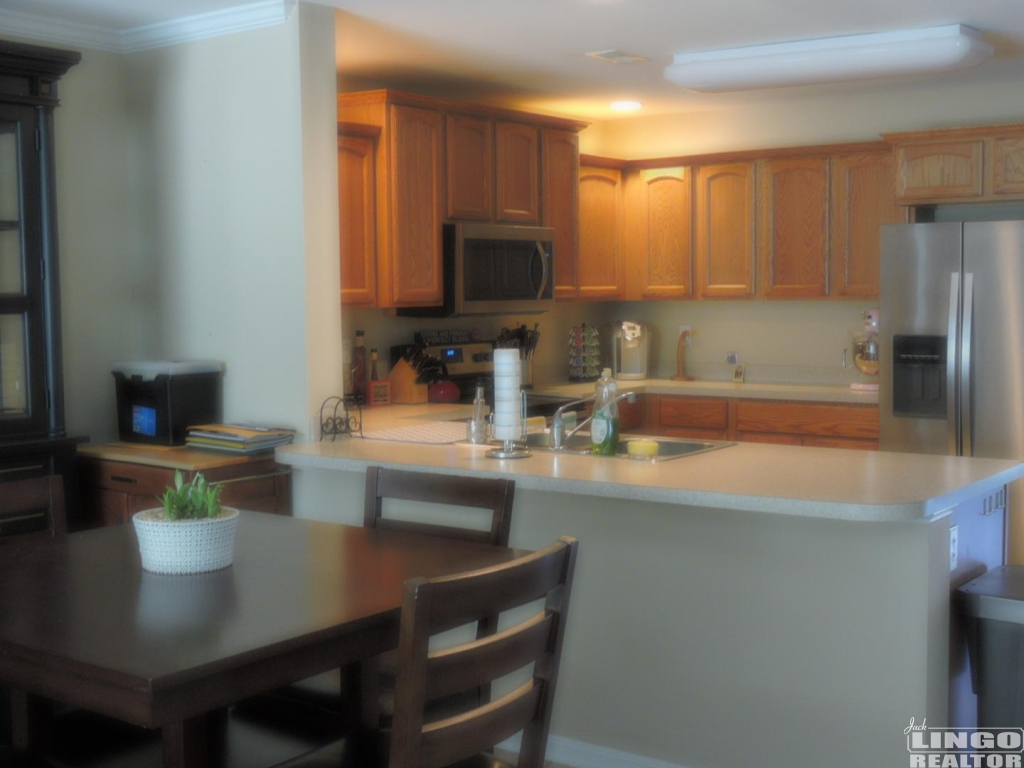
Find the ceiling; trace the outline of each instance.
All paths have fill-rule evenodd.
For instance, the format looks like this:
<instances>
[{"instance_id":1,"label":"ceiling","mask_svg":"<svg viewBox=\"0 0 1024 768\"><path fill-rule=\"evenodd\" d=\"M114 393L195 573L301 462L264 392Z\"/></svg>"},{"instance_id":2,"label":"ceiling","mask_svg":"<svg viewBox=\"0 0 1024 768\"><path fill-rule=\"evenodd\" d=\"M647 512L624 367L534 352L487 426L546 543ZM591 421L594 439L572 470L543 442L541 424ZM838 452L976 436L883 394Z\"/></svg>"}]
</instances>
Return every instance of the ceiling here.
<instances>
[{"instance_id":1,"label":"ceiling","mask_svg":"<svg viewBox=\"0 0 1024 768\"><path fill-rule=\"evenodd\" d=\"M642 115L688 112L754 102L778 102L820 93L879 91L907 92L943 81L962 85L1024 78L1024 18L1020 0L858 0L653 0L319 0L340 10L336 21L338 69L345 89L383 86L593 119L619 116L607 107L613 99L634 99L643 102ZM996 48L996 58L978 67L955 73L729 94L695 94L664 81L660 72L675 53L946 24L963 23L979 29ZM244 4L245 0L3 0L5 8L117 30ZM649 58L648 63L617 65L588 58L586 52L614 49Z\"/></svg>"}]
</instances>

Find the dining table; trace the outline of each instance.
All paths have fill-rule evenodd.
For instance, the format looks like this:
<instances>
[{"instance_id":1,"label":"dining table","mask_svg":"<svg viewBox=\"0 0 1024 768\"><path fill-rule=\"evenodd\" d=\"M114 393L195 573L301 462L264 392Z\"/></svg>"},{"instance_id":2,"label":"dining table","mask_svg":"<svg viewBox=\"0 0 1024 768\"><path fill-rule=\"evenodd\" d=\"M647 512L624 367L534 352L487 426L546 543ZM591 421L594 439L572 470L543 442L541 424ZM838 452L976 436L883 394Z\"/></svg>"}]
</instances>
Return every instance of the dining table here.
<instances>
[{"instance_id":1,"label":"dining table","mask_svg":"<svg viewBox=\"0 0 1024 768\"><path fill-rule=\"evenodd\" d=\"M79 532L45 542L0 544L0 685L11 689L14 748L27 751L35 745L33 702L54 700L161 732L164 768L215 768L224 758L210 746L216 715L235 702L335 668L351 668L397 646L404 582L416 576L433 577L496 565L526 553L517 550L413 534L363 528L255 512L241 512L233 565L219 571L189 575L162 575L142 570L135 534L130 524Z\"/></svg>"}]
</instances>

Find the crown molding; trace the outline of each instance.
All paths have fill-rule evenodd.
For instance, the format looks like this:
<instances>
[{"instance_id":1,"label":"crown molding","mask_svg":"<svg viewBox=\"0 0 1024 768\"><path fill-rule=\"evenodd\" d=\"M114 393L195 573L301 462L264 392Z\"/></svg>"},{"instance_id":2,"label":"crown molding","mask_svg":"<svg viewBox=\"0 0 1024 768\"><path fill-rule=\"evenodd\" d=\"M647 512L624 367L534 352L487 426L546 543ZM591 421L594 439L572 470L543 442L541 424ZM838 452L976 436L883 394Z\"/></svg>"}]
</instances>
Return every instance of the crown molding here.
<instances>
[{"instance_id":1,"label":"crown molding","mask_svg":"<svg viewBox=\"0 0 1024 768\"><path fill-rule=\"evenodd\" d=\"M288 20L297 5L297 0L260 0L253 3L191 16L119 30L70 22L17 12L0 10L0 34L52 43L75 46L124 54L137 52L282 24Z\"/></svg>"}]
</instances>

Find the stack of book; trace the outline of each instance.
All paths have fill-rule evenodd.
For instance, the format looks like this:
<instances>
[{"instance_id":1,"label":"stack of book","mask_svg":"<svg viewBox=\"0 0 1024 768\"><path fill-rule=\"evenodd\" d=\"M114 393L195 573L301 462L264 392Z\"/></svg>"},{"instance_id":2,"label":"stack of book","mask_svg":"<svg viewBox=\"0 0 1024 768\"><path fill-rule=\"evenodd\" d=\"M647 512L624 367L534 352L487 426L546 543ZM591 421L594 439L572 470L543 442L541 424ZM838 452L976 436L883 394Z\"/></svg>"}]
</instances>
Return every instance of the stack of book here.
<instances>
[{"instance_id":1,"label":"stack of book","mask_svg":"<svg viewBox=\"0 0 1024 768\"><path fill-rule=\"evenodd\" d=\"M277 446L292 442L295 432L291 430L270 428L248 425L226 424L206 424L190 427L186 436L186 445L190 447L214 450L243 455L247 455L270 451Z\"/></svg>"}]
</instances>

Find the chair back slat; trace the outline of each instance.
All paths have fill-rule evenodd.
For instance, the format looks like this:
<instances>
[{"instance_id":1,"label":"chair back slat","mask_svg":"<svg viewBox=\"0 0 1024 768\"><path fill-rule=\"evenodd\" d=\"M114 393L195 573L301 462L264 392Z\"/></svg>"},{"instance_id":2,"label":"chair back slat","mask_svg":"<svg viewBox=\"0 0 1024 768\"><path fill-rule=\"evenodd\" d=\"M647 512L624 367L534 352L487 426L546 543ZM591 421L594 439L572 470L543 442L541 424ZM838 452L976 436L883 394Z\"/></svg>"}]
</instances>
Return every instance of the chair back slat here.
<instances>
[{"instance_id":1,"label":"chair back slat","mask_svg":"<svg viewBox=\"0 0 1024 768\"><path fill-rule=\"evenodd\" d=\"M518 766L542 766L578 544L575 539L564 537L550 547L502 565L435 579L416 578L406 582L401 621L397 679L389 765L393 768L437 768L467 758L522 730L525 738ZM453 717L423 726L425 702L432 697L483 685L533 663L533 679L516 691L492 703L474 707ZM498 634L440 651L428 652L430 636L452 627L530 603L546 597L545 611Z\"/></svg>"},{"instance_id":2,"label":"chair back slat","mask_svg":"<svg viewBox=\"0 0 1024 768\"><path fill-rule=\"evenodd\" d=\"M366 488L364 506L364 526L370 528L382 527L427 535L439 535L502 546L508 545L515 484L513 480L456 476L369 467L366 474ZM383 502L385 498L488 510L492 513L488 531L477 531L410 521L383 518ZM462 531L457 536L449 531Z\"/></svg>"},{"instance_id":3,"label":"chair back slat","mask_svg":"<svg viewBox=\"0 0 1024 768\"><path fill-rule=\"evenodd\" d=\"M543 611L526 621L492 636L454 647L432 652L428 656L426 698L433 699L467 690L488 683L522 668L542 656L548 649L557 614Z\"/></svg>"},{"instance_id":4,"label":"chair back slat","mask_svg":"<svg viewBox=\"0 0 1024 768\"><path fill-rule=\"evenodd\" d=\"M544 687L536 684L531 680L511 693L485 706L465 714L429 724L423 730L419 768L443 768L463 759L469 754L481 752L519 732L536 716Z\"/></svg>"}]
</instances>

